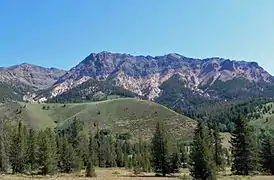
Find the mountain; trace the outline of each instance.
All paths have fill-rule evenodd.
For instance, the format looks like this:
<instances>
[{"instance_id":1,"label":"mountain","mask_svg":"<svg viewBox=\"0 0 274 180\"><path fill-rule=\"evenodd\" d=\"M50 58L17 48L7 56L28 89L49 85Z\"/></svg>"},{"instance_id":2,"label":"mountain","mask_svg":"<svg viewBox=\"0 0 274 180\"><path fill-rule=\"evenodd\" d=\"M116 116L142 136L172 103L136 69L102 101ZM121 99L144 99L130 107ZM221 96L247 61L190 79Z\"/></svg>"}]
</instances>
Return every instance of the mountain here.
<instances>
[{"instance_id":1,"label":"mountain","mask_svg":"<svg viewBox=\"0 0 274 180\"><path fill-rule=\"evenodd\" d=\"M224 131L229 131L233 130L233 124L231 120L240 113L249 114L258 104L268 102L274 98L274 80L272 76L255 62L237 61L217 57L202 59L189 58L176 53L172 53L161 56L135 56L128 54L105 52L92 53L77 65L68 71L64 71L51 68L49 69L27 64L23 64L7 68L0 68L0 81L3 85L1 87L5 98L13 100L23 99L43 102L47 101L57 103L96 101L129 97L133 97L141 99L145 99L156 102L187 116L193 119L198 119L219 122L223 127Z\"/></svg>"},{"instance_id":2,"label":"mountain","mask_svg":"<svg viewBox=\"0 0 274 180\"><path fill-rule=\"evenodd\" d=\"M51 87L66 71L53 68L46 68L30 64L24 63L22 64L0 69L0 82L5 82L11 84L15 82L16 83L20 83L32 87L36 89L45 89Z\"/></svg>"},{"instance_id":3,"label":"mountain","mask_svg":"<svg viewBox=\"0 0 274 180\"><path fill-rule=\"evenodd\" d=\"M107 81L112 80L116 86L135 93L150 100L156 100L164 94L163 84L172 79L176 79L182 89L183 88L198 97L204 99L220 99L239 98L234 96L234 84L238 88L237 93L243 94L246 92L253 94L264 93L264 87L268 85L272 85L273 77L255 62L237 61L219 58L196 59L188 58L178 54L173 53L168 55L152 57L153 56L134 56L127 54L104 52L99 53L92 53L76 66L59 78L50 90L50 97L55 97L69 91L75 87L91 79L102 81ZM256 86L254 90L248 89L253 87L255 83ZM270 96L274 95L271 91ZM268 88L272 90L272 86Z\"/></svg>"},{"instance_id":4,"label":"mountain","mask_svg":"<svg viewBox=\"0 0 274 180\"><path fill-rule=\"evenodd\" d=\"M64 129L69 125L72 120L76 118L84 123L87 130L90 130L91 125L93 126L94 123L98 124L101 129L107 129L111 130L115 133L129 133L137 139L141 134L146 138L151 136L157 121L161 121L165 123L172 135L177 138L190 138L196 125L195 121L189 118L175 112L163 106L156 103L130 98L121 98L121 99L96 102L65 104L50 104L24 103L12 102L0 105L0 119L5 118L14 121L24 120L27 125L36 128L56 127L59 129Z\"/></svg>"},{"instance_id":5,"label":"mountain","mask_svg":"<svg viewBox=\"0 0 274 180\"><path fill-rule=\"evenodd\" d=\"M53 68L45 68L38 66L24 63L22 64L9 67L1 67L0 70L0 102L4 102L12 100L23 100L23 97L29 98L35 95L31 95L37 91L51 87L55 83L57 79L61 77L66 71Z\"/></svg>"}]
</instances>

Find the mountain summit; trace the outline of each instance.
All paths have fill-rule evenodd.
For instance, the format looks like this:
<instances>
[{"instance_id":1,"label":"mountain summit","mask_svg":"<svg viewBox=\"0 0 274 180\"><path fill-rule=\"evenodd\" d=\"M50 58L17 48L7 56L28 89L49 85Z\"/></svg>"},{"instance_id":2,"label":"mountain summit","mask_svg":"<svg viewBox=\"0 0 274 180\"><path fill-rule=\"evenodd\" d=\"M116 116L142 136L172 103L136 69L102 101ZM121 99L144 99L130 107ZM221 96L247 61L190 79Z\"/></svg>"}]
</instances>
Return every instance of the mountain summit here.
<instances>
[{"instance_id":1,"label":"mountain summit","mask_svg":"<svg viewBox=\"0 0 274 180\"><path fill-rule=\"evenodd\" d=\"M160 96L162 91L160 87L165 82L176 75L182 83L184 87L203 96L212 96L209 88L218 82L224 83L236 79L242 79L249 83L272 83L272 76L255 62L236 61L217 57L204 59L196 59L185 57L179 54L172 53L162 56L158 56L154 57L150 56L135 56L127 54L104 52L98 53L92 53L76 66L67 72L56 81L51 90L51 96L54 97L60 95L65 92L69 91L73 88L91 79L95 79L101 81L111 80L115 82L115 85L152 100L154 100Z\"/></svg>"}]
</instances>

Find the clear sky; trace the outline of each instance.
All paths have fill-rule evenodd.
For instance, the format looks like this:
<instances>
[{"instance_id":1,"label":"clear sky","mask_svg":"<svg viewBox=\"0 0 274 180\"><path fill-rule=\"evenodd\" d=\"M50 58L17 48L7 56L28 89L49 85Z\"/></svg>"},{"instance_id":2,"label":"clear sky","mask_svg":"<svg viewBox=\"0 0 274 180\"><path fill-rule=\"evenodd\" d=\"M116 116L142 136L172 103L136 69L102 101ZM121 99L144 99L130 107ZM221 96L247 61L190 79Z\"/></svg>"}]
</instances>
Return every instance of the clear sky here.
<instances>
[{"instance_id":1,"label":"clear sky","mask_svg":"<svg viewBox=\"0 0 274 180\"><path fill-rule=\"evenodd\" d=\"M203 58L215 56L239 60L256 61L274 75L274 38L274 0L268 0L150 0L46 0L42 1L36 0L0 0L0 66L6 66L26 62L44 66L68 69L75 65L92 52L105 51L130 53L134 55L161 55L172 52L176 52L185 56Z\"/></svg>"}]
</instances>

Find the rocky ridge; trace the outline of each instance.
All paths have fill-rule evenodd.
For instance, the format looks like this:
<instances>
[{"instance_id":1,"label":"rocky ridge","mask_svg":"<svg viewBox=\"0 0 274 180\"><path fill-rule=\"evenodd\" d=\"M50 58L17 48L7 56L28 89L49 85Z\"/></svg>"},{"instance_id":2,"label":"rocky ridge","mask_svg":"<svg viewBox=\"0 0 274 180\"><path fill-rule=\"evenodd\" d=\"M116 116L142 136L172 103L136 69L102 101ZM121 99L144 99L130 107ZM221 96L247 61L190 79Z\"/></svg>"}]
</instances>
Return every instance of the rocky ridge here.
<instances>
[{"instance_id":1,"label":"rocky ridge","mask_svg":"<svg viewBox=\"0 0 274 180\"><path fill-rule=\"evenodd\" d=\"M162 56L158 56L154 57L150 56L134 56L127 54L104 52L99 53L92 53L76 66L67 72L57 80L50 90L51 97L54 97L64 93L90 79L94 79L102 81L110 79L116 82L116 85L132 92L136 93L141 96L147 97L148 99L153 100L159 96L161 92L160 85L174 75L179 75L182 82L184 82L184 86L195 92L208 97L208 95L205 88L200 88L205 86L209 87L217 81L225 82L237 78L243 78L251 82L259 83L258 82L272 83L272 76L255 62L236 61L232 60L214 57L205 59L198 59L188 58L178 54L173 53Z\"/></svg>"}]
</instances>

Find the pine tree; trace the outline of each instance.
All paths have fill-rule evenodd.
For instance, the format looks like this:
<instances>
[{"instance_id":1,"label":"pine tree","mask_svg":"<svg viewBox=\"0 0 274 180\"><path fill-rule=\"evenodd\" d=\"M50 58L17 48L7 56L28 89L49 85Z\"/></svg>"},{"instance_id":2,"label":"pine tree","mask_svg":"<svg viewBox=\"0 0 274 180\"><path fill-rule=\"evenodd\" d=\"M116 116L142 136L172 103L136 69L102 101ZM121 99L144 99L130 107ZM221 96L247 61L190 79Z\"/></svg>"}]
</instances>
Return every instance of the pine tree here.
<instances>
[{"instance_id":1,"label":"pine tree","mask_svg":"<svg viewBox=\"0 0 274 180\"><path fill-rule=\"evenodd\" d=\"M253 140L254 138L253 131L252 129L244 118L240 116L235 122L235 130L232 134L231 144L232 148L232 172L236 175L245 175L245 176L249 175L256 170L256 154L254 154L256 151Z\"/></svg>"},{"instance_id":2,"label":"pine tree","mask_svg":"<svg viewBox=\"0 0 274 180\"><path fill-rule=\"evenodd\" d=\"M94 151L95 153L94 148L94 141L93 137L94 138L92 134L90 134L88 148L88 160L86 170L86 177L96 177L96 175L94 167Z\"/></svg>"},{"instance_id":3,"label":"pine tree","mask_svg":"<svg viewBox=\"0 0 274 180\"><path fill-rule=\"evenodd\" d=\"M106 163L106 167L116 167L116 159L115 148L114 143L111 136L107 136L109 137L106 137L106 141L104 142L106 142L103 147L105 147L105 151Z\"/></svg>"},{"instance_id":4,"label":"pine tree","mask_svg":"<svg viewBox=\"0 0 274 180\"><path fill-rule=\"evenodd\" d=\"M116 159L115 148L115 144L109 130L102 130L96 134L97 144L96 146L97 150L97 154L99 163L99 167L115 167L116 165Z\"/></svg>"},{"instance_id":5,"label":"pine tree","mask_svg":"<svg viewBox=\"0 0 274 180\"><path fill-rule=\"evenodd\" d=\"M189 160L187 150L185 145L183 145L180 149L180 161L183 165L185 168L188 163L188 158Z\"/></svg>"},{"instance_id":6,"label":"pine tree","mask_svg":"<svg viewBox=\"0 0 274 180\"><path fill-rule=\"evenodd\" d=\"M32 129L30 129L28 134L27 143L27 163L29 167L31 172L35 171L37 167L38 161L38 149L37 145L36 134L34 130Z\"/></svg>"},{"instance_id":7,"label":"pine tree","mask_svg":"<svg viewBox=\"0 0 274 180\"><path fill-rule=\"evenodd\" d=\"M169 170L170 170L169 165L170 165L168 152L167 145L167 140L165 137L163 125L158 122L156 126L156 130L153 137L152 142L152 155L153 157L152 162L155 172L157 173L161 172L162 176L165 176L170 173Z\"/></svg>"},{"instance_id":8,"label":"pine tree","mask_svg":"<svg viewBox=\"0 0 274 180\"><path fill-rule=\"evenodd\" d=\"M80 139L79 146L77 149L77 150L82 162L80 162L81 164L81 166L86 166L88 162L88 157L89 159L88 155L89 151L88 153L88 145L90 145L86 142L89 142L89 138L87 137L88 136L82 133L80 136L79 141Z\"/></svg>"},{"instance_id":9,"label":"pine tree","mask_svg":"<svg viewBox=\"0 0 274 180\"><path fill-rule=\"evenodd\" d=\"M94 166L93 166L91 161L88 161L86 169L86 177L96 177L97 176L95 172Z\"/></svg>"},{"instance_id":10,"label":"pine tree","mask_svg":"<svg viewBox=\"0 0 274 180\"><path fill-rule=\"evenodd\" d=\"M0 172L5 172L7 171L9 162L8 163L8 158L6 146L7 140L5 131L4 127L4 123L2 119L0 119Z\"/></svg>"},{"instance_id":11,"label":"pine tree","mask_svg":"<svg viewBox=\"0 0 274 180\"><path fill-rule=\"evenodd\" d=\"M105 153L106 149L106 139L103 132L101 131L99 132L97 132L96 137L96 150L98 162L98 166L101 167L106 167L106 156L105 158L106 151Z\"/></svg>"},{"instance_id":12,"label":"pine tree","mask_svg":"<svg viewBox=\"0 0 274 180\"><path fill-rule=\"evenodd\" d=\"M79 166L78 169L78 170L83 167L84 161L83 156L84 158L84 152L82 148L86 148L82 146L84 144L80 144L85 140L85 138L83 134L81 134L83 130L83 125L80 120L75 117L70 125L68 129L68 133L67 136L69 144L71 144L73 149L76 153L77 165Z\"/></svg>"},{"instance_id":13,"label":"pine tree","mask_svg":"<svg viewBox=\"0 0 274 180\"><path fill-rule=\"evenodd\" d=\"M37 143L38 141L38 162L40 173L44 175L51 174L55 172L57 168L57 147L56 142L55 135L50 128L46 128L43 132L42 129L38 134Z\"/></svg>"},{"instance_id":14,"label":"pine tree","mask_svg":"<svg viewBox=\"0 0 274 180\"><path fill-rule=\"evenodd\" d=\"M191 162L191 167L190 172L191 170L191 175L194 179L211 180L215 180L216 178L216 171L215 164L213 158L213 156L209 148L208 139L206 133L206 131L204 125L200 122L199 122L196 129L195 128L193 143L190 156Z\"/></svg>"},{"instance_id":15,"label":"pine tree","mask_svg":"<svg viewBox=\"0 0 274 180\"><path fill-rule=\"evenodd\" d=\"M261 160L262 170L267 173L274 175L274 148L273 137L272 137L268 134L264 134L262 140L262 144L260 156L261 156Z\"/></svg>"},{"instance_id":16,"label":"pine tree","mask_svg":"<svg viewBox=\"0 0 274 180\"><path fill-rule=\"evenodd\" d=\"M25 169L26 159L26 146L27 148L26 141L26 137L25 139L26 132L25 127L21 121L20 120L17 131L13 134L12 138L10 156L10 160L13 174L14 173L23 173Z\"/></svg>"},{"instance_id":17,"label":"pine tree","mask_svg":"<svg viewBox=\"0 0 274 180\"><path fill-rule=\"evenodd\" d=\"M217 125L215 124L214 123L213 130L213 144L214 160L217 168L217 172L224 169L223 148L222 149L221 138L219 133L219 129Z\"/></svg>"},{"instance_id":18,"label":"pine tree","mask_svg":"<svg viewBox=\"0 0 274 180\"><path fill-rule=\"evenodd\" d=\"M122 147L122 142L123 144L122 140L116 140L116 145L115 149L117 157L116 155L116 161L117 167L125 167L124 156L123 150Z\"/></svg>"},{"instance_id":19,"label":"pine tree","mask_svg":"<svg viewBox=\"0 0 274 180\"><path fill-rule=\"evenodd\" d=\"M143 171L145 172L149 172L151 171L151 167L150 158L151 160L150 153L150 148L148 144L149 143L144 143L143 159Z\"/></svg>"},{"instance_id":20,"label":"pine tree","mask_svg":"<svg viewBox=\"0 0 274 180\"><path fill-rule=\"evenodd\" d=\"M176 151L172 153L171 162L171 171L172 173L176 173L179 172L180 164L180 160L179 153Z\"/></svg>"},{"instance_id":21,"label":"pine tree","mask_svg":"<svg viewBox=\"0 0 274 180\"><path fill-rule=\"evenodd\" d=\"M60 168L62 172L67 173L71 173L76 171L80 169L80 167L76 152L74 150L72 144L69 143L66 135L65 134L62 138L62 143L61 147L59 160L60 162Z\"/></svg>"},{"instance_id":22,"label":"pine tree","mask_svg":"<svg viewBox=\"0 0 274 180\"><path fill-rule=\"evenodd\" d=\"M133 169L134 175L137 175L141 173L141 163L142 159L141 154L137 152L136 154L133 154Z\"/></svg>"}]
</instances>

